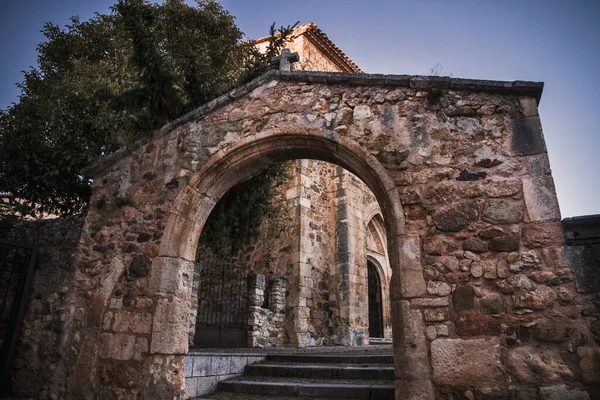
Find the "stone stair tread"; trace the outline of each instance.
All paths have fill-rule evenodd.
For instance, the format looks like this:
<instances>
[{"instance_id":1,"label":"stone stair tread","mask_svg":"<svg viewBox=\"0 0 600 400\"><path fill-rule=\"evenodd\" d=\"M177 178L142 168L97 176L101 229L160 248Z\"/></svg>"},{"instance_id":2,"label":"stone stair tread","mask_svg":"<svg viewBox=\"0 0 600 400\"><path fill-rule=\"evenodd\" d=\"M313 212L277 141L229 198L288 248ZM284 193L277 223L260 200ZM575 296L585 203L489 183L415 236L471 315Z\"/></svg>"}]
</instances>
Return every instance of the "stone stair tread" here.
<instances>
[{"instance_id":1,"label":"stone stair tread","mask_svg":"<svg viewBox=\"0 0 600 400\"><path fill-rule=\"evenodd\" d=\"M362 364L371 363L393 363L393 355L352 355L330 354L298 354L294 355L267 355L267 361L279 361L303 363L322 363L320 362L329 363L358 363Z\"/></svg>"},{"instance_id":2,"label":"stone stair tread","mask_svg":"<svg viewBox=\"0 0 600 400\"><path fill-rule=\"evenodd\" d=\"M265 367L270 366L276 367L301 368L365 368L372 369L394 369L393 363L304 363L300 364L282 361L272 361L268 360L262 362L248 365L260 367L263 366Z\"/></svg>"},{"instance_id":3,"label":"stone stair tread","mask_svg":"<svg viewBox=\"0 0 600 400\"><path fill-rule=\"evenodd\" d=\"M194 398L190 400L261 400L265 399L270 400L331 400L331 398L321 397L306 397L288 396L266 395L252 395L243 393L223 392L217 392L207 396Z\"/></svg>"},{"instance_id":4,"label":"stone stair tread","mask_svg":"<svg viewBox=\"0 0 600 400\"><path fill-rule=\"evenodd\" d=\"M320 385L343 386L353 385L354 386L369 386L380 385L393 387L393 380L373 379L328 379L306 378L282 377L257 377L244 375L219 382L219 384L224 383L236 383L259 384L280 384L284 385L288 384L295 385Z\"/></svg>"}]
</instances>

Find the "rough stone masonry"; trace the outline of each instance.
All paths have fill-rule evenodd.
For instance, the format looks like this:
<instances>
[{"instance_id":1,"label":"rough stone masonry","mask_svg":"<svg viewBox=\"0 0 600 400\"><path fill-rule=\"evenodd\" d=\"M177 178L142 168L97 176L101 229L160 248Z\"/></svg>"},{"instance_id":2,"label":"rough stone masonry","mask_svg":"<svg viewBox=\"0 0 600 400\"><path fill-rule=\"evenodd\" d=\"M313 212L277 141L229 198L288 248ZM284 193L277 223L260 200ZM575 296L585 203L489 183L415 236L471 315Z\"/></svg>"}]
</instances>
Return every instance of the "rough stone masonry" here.
<instances>
[{"instance_id":1,"label":"rough stone masonry","mask_svg":"<svg viewBox=\"0 0 600 400\"><path fill-rule=\"evenodd\" d=\"M185 383L183 359L188 350L188 321L195 251L202 226L218 198L240 179L270 163L287 159L310 158L333 162L351 171L369 186L379 202L386 225L390 266L393 271L391 290L397 399L517 398L526 399L586 399L598 397L600 349L594 323L598 318L598 303L576 291L572 269L563 252L565 244L556 197L537 109L543 84L528 82L502 82L407 76L273 71L166 125L150 139L143 140L92 166L85 172L94 178L93 195L75 260L75 281L65 300L64 356L55 362L65 384L49 387L49 398L183 398ZM299 278L300 289L312 279L307 275Z\"/></svg>"}]
</instances>

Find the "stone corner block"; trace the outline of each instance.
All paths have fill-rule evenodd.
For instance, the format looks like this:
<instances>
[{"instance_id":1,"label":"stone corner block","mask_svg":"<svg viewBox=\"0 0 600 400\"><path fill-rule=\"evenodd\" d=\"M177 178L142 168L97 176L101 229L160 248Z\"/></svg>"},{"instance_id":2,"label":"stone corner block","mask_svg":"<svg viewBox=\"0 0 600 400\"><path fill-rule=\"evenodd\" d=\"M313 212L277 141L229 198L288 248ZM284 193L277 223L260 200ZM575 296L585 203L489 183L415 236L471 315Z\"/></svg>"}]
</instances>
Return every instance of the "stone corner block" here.
<instances>
[{"instance_id":1,"label":"stone corner block","mask_svg":"<svg viewBox=\"0 0 600 400\"><path fill-rule=\"evenodd\" d=\"M534 222L553 221L561 221L560 210L553 180L551 176L537 175L539 176L527 177L523 179L523 192L526 206L530 221Z\"/></svg>"},{"instance_id":2,"label":"stone corner block","mask_svg":"<svg viewBox=\"0 0 600 400\"><path fill-rule=\"evenodd\" d=\"M543 153L547 152L545 142L543 136L541 123L539 117L535 116L513 120L511 124L512 128L512 150L515 155L529 155Z\"/></svg>"}]
</instances>

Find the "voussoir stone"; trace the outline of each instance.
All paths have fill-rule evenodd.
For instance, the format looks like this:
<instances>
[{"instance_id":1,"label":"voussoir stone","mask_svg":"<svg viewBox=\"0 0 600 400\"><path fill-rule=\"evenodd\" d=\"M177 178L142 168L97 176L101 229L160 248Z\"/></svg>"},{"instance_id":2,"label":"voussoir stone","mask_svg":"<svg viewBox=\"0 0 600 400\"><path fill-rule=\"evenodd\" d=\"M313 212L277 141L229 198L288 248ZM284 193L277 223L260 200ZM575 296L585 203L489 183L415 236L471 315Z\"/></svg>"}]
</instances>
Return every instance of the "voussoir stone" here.
<instances>
[{"instance_id":1,"label":"voussoir stone","mask_svg":"<svg viewBox=\"0 0 600 400\"><path fill-rule=\"evenodd\" d=\"M472 222L476 221L479 216L479 209L476 202L464 202L445 207L433 214L433 222L438 229L442 231L457 232L467 227Z\"/></svg>"}]
</instances>

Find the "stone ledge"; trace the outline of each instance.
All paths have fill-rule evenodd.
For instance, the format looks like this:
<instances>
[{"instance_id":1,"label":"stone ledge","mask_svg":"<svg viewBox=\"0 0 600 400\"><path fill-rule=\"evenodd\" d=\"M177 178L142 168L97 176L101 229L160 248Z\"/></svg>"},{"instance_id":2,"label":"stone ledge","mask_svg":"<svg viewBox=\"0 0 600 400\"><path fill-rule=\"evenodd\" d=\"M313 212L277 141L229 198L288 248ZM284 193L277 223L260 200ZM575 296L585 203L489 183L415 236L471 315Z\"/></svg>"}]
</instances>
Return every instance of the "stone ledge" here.
<instances>
[{"instance_id":1,"label":"stone ledge","mask_svg":"<svg viewBox=\"0 0 600 400\"><path fill-rule=\"evenodd\" d=\"M544 86L544 82L518 81L497 81L411 75L341 73L335 72L303 71L294 71L290 72L271 70L250 82L235 88L228 92L193 110L179 118L167 123L154 132L152 136L140 139L133 143L128 145L84 168L79 172L84 176L92 178L97 174L124 158L140 147L166 135L174 129L189 122L199 119L216 109L250 93L254 89L266 83L277 80L299 82L334 84L346 84L354 86L364 86L403 87L426 91L434 88L508 95L532 97L539 103Z\"/></svg>"}]
</instances>

